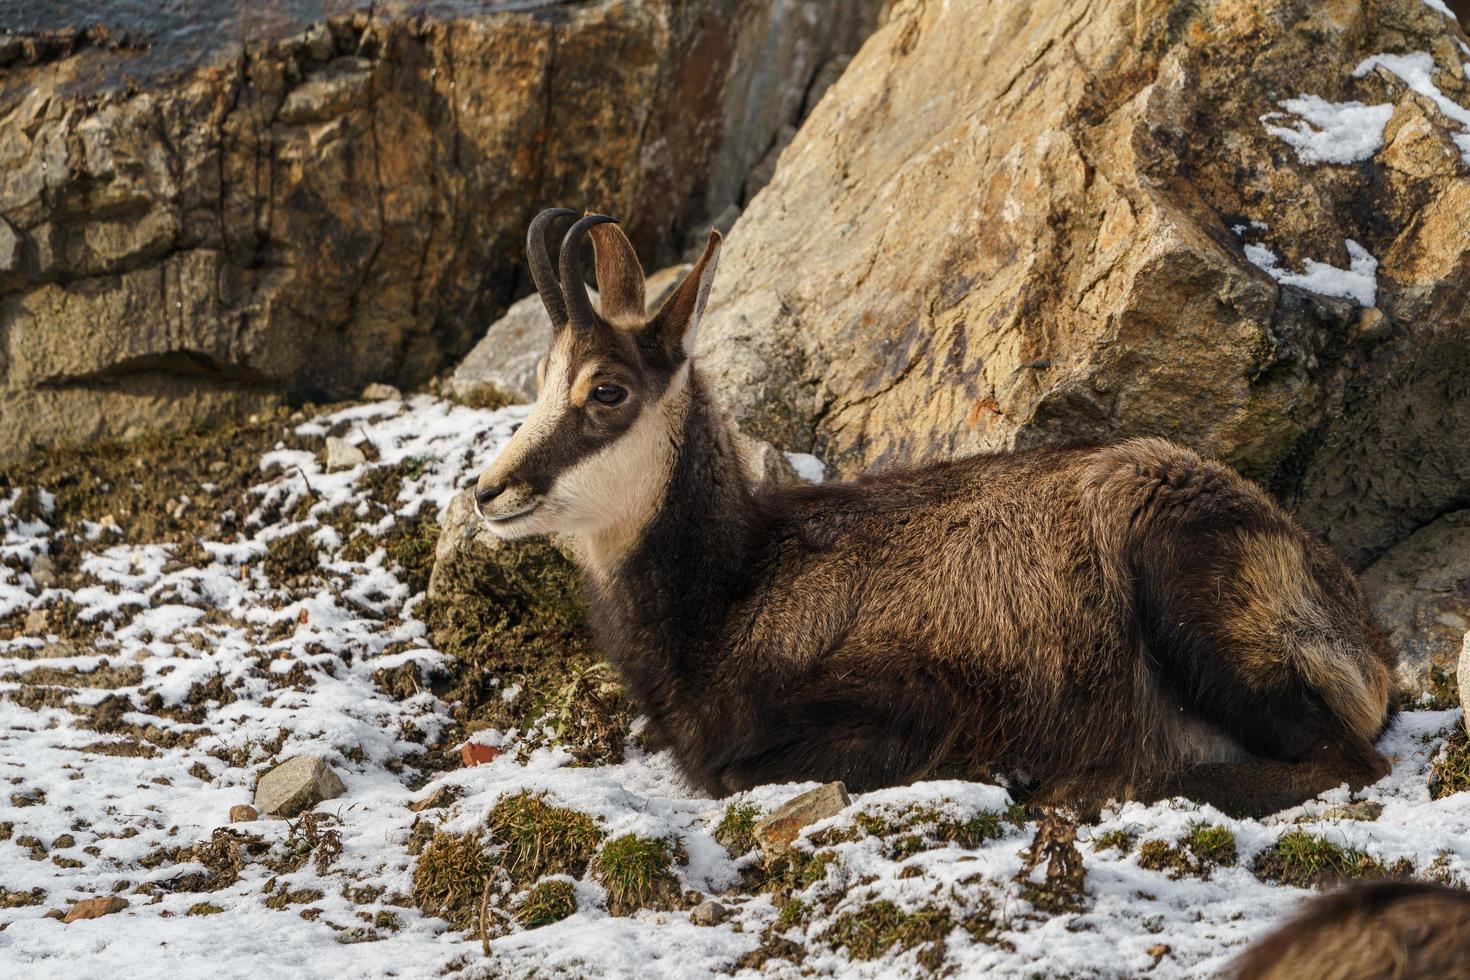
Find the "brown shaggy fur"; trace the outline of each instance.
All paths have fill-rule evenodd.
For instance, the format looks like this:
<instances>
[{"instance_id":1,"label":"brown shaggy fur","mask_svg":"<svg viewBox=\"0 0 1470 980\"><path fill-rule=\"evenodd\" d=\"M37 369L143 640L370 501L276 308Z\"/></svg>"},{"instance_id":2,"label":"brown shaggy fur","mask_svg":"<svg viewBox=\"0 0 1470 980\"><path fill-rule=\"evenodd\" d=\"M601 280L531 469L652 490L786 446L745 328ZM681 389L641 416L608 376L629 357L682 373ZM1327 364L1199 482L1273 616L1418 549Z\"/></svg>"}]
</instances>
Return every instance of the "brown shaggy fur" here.
<instances>
[{"instance_id":1,"label":"brown shaggy fur","mask_svg":"<svg viewBox=\"0 0 1470 980\"><path fill-rule=\"evenodd\" d=\"M632 393L620 409L572 403L538 448L519 445L480 479L482 504L495 527L495 500L536 501L567 464L566 432L628 432L649 411L669 412L666 472L627 474L630 485L657 479L647 517L621 533L619 549L587 547L590 610L598 641L692 781L717 796L765 782L841 779L856 790L907 782L941 770L981 778L997 772L1030 776L1045 800L1096 804L1110 797L1154 798L1183 792L1241 814L1277 810L1344 782L1360 787L1388 771L1372 744L1388 721L1392 655L1373 624L1357 582L1339 559L1254 486L1227 467L1160 439L1135 439L1118 445L973 456L818 486L754 488L699 372L670 338L668 306L648 327L596 318L553 345L568 371L611 371ZM718 250L713 238L694 287L681 288L680 332L697 319ZM616 226L595 229L600 274L617 250L604 247ZM617 453L615 435L597 451ZM609 284L635 279L625 268Z\"/></svg>"},{"instance_id":2,"label":"brown shaggy fur","mask_svg":"<svg viewBox=\"0 0 1470 980\"><path fill-rule=\"evenodd\" d=\"M1470 977L1470 893L1445 886L1412 882L1381 882L1354 886L1311 900L1302 912L1251 948L1232 967L1228 975L1238 980L1443 980Z\"/></svg>"}]
</instances>

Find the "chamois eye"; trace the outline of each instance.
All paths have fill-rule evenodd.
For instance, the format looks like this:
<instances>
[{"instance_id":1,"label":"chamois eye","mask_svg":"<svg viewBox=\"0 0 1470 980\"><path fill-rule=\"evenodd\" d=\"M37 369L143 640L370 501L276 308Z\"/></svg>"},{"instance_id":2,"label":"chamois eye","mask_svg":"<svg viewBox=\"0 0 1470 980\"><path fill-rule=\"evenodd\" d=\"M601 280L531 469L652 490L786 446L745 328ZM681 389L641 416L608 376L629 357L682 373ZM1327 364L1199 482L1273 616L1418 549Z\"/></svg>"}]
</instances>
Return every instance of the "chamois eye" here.
<instances>
[{"instance_id":1,"label":"chamois eye","mask_svg":"<svg viewBox=\"0 0 1470 980\"><path fill-rule=\"evenodd\" d=\"M620 404L626 397L627 393L625 389L617 385L603 384L593 389L592 396L596 401L604 405L610 406Z\"/></svg>"}]
</instances>

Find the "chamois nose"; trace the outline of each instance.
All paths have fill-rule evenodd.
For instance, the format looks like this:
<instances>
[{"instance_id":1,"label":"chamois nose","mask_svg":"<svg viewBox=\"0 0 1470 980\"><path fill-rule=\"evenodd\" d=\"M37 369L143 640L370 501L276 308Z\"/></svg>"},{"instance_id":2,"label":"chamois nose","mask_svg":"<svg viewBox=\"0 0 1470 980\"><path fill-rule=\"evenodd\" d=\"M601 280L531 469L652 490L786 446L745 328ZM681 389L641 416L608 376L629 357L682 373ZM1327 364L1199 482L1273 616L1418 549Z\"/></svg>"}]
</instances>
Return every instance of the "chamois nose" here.
<instances>
[{"instance_id":1,"label":"chamois nose","mask_svg":"<svg viewBox=\"0 0 1470 980\"><path fill-rule=\"evenodd\" d=\"M507 486L506 482L502 482L496 485L478 489L475 492L475 500L478 508L483 508L504 492Z\"/></svg>"}]
</instances>

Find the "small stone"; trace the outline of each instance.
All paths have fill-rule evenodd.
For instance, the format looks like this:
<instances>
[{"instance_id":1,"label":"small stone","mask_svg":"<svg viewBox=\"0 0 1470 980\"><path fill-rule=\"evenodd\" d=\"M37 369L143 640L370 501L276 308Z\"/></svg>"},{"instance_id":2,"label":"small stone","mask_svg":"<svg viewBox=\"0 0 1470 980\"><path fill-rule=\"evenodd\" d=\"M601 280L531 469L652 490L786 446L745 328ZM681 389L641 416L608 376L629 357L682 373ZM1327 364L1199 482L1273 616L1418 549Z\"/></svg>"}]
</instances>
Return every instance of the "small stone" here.
<instances>
[{"instance_id":1,"label":"small stone","mask_svg":"<svg viewBox=\"0 0 1470 980\"><path fill-rule=\"evenodd\" d=\"M835 815L847 807L851 801L843 782L833 782L794 797L758 822L753 830L753 836L767 858L786 850L804 828L816 822Z\"/></svg>"},{"instance_id":2,"label":"small stone","mask_svg":"<svg viewBox=\"0 0 1470 980\"><path fill-rule=\"evenodd\" d=\"M254 807L248 804L236 804L231 807L229 811L229 821L232 823L255 821L258 817L258 812Z\"/></svg>"},{"instance_id":3,"label":"small stone","mask_svg":"<svg viewBox=\"0 0 1470 980\"><path fill-rule=\"evenodd\" d=\"M712 900L706 900L697 905L690 913L691 922L703 926L715 926L725 921L729 916L729 911L721 904Z\"/></svg>"},{"instance_id":4,"label":"small stone","mask_svg":"<svg viewBox=\"0 0 1470 980\"><path fill-rule=\"evenodd\" d=\"M461 746L460 752L462 764L466 767L472 767L492 762L502 754L502 749L496 747L473 742L468 742Z\"/></svg>"},{"instance_id":5,"label":"small stone","mask_svg":"<svg viewBox=\"0 0 1470 980\"><path fill-rule=\"evenodd\" d=\"M43 590L55 587L58 581L54 561L48 555L42 554L32 559L30 567L30 577L38 589Z\"/></svg>"},{"instance_id":6,"label":"small stone","mask_svg":"<svg viewBox=\"0 0 1470 980\"><path fill-rule=\"evenodd\" d=\"M799 484L803 481L786 455L770 443L736 430L735 440L745 464L748 478L757 484L769 486L785 486Z\"/></svg>"},{"instance_id":7,"label":"small stone","mask_svg":"<svg viewBox=\"0 0 1470 980\"><path fill-rule=\"evenodd\" d=\"M344 437L327 437L326 444L326 467L329 471L352 468L364 464L367 460L365 453L358 447L349 443Z\"/></svg>"},{"instance_id":8,"label":"small stone","mask_svg":"<svg viewBox=\"0 0 1470 980\"><path fill-rule=\"evenodd\" d=\"M298 756L284 762L262 776L255 790L254 804L258 812L277 817L293 817L323 801L341 796L345 791L345 785L320 756Z\"/></svg>"},{"instance_id":9,"label":"small stone","mask_svg":"<svg viewBox=\"0 0 1470 980\"><path fill-rule=\"evenodd\" d=\"M1467 632L1463 640L1457 668L1457 677L1465 679L1459 686L1459 694L1464 711L1462 713L1462 722L1470 732L1470 632Z\"/></svg>"},{"instance_id":10,"label":"small stone","mask_svg":"<svg viewBox=\"0 0 1470 980\"><path fill-rule=\"evenodd\" d=\"M23 240L13 227L4 219L0 219L0 273L7 273L19 269L23 255Z\"/></svg>"},{"instance_id":11,"label":"small stone","mask_svg":"<svg viewBox=\"0 0 1470 980\"><path fill-rule=\"evenodd\" d=\"M329 27L325 22L317 22L305 34L304 38L307 50L316 61L323 62L330 60L335 55L335 46L333 36Z\"/></svg>"},{"instance_id":12,"label":"small stone","mask_svg":"<svg viewBox=\"0 0 1470 980\"><path fill-rule=\"evenodd\" d=\"M1171 952L1171 947L1167 944L1157 944L1147 949L1147 954L1155 959L1159 959Z\"/></svg>"},{"instance_id":13,"label":"small stone","mask_svg":"<svg viewBox=\"0 0 1470 980\"><path fill-rule=\"evenodd\" d=\"M418 813L432 809L441 809L447 807L455 798L456 794L449 786L440 786L425 798L410 803L407 808L412 812Z\"/></svg>"},{"instance_id":14,"label":"small stone","mask_svg":"<svg viewBox=\"0 0 1470 980\"><path fill-rule=\"evenodd\" d=\"M49 626L49 616L46 610L41 608L37 608L29 611L24 621L23 626L24 633L29 636L45 636Z\"/></svg>"},{"instance_id":15,"label":"small stone","mask_svg":"<svg viewBox=\"0 0 1470 980\"><path fill-rule=\"evenodd\" d=\"M377 401L402 400L403 396L399 389L391 385L376 382L367 385L362 391L361 398L365 401Z\"/></svg>"},{"instance_id":16,"label":"small stone","mask_svg":"<svg viewBox=\"0 0 1470 980\"><path fill-rule=\"evenodd\" d=\"M10 794L10 802L13 807L20 808L32 806L43 805L47 799L44 791L38 788L30 788Z\"/></svg>"},{"instance_id":17,"label":"small stone","mask_svg":"<svg viewBox=\"0 0 1470 980\"><path fill-rule=\"evenodd\" d=\"M118 896L101 896L82 900L74 904L62 919L65 924L86 919L93 919L120 911L128 907L129 901Z\"/></svg>"},{"instance_id":18,"label":"small stone","mask_svg":"<svg viewBox=\"0 0 1470 980\"><path fill-rule=\"evenodd\" d=\"M1349 820L1372 821L1377 820L1382 813L1384 808L1382 804L1376 801L1368 800L1352 802L1331 808L1323 814L1323 819L1338 820Z\"/></svg>"}]
</instances>

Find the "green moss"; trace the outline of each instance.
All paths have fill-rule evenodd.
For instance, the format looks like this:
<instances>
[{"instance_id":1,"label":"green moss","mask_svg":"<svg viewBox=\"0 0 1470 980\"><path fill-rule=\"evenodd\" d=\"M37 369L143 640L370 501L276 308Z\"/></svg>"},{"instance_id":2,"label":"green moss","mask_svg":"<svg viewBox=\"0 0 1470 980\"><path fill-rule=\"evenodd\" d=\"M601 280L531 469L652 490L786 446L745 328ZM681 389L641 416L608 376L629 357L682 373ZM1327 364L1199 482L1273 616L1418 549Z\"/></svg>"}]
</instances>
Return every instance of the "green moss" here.
<instances>
[{"instance_id":1,"label":"green moss","mask_svg":"<svg viewBox=\"0 0 1470 980\"><path fill-rule=\"evenodd\" d=\"M666 907L679 890L671 872L673 848L669 841L628 834L609 841L597 855L593 875L607 890L609 912L615 915L628 915L640 908L651 907Z\"/></svg>"},{"instance_id":2,"label":"green moss","mask_svg":"<svg viewBox=\"0 0 1470 980\"><path fill-rule=\"evenodd\" d=\"M435 549L440 532L439 526L427 517L417 518L401 518L385 536L383 544L399 578L408 586L411 594L418 594L427 590L435 558Z\"/></svg>"},{"instance_id":3,"label":"green moss","mask_svg":"<svg viewBox=\"0 0 1470 980\"><path fill-rule=\"evenodd\" d=\"M523 886L549 875L563 874L581 876L604 837L593 820L585 814L550 804L542 797L529 793L521 793L500 799L487 817L486 826L490 840L497 847L496 862L506 869L513 883Z\"/></svg>"},{"instance_id":4,"label":"green moss","mask_svg":"<svg viewBox=\"0 0 1470 980\"><path fill-rule=\"evenodd\" d=\"M1176 846L1162 840L1155 839L1144 841L1140 847L1138 860L1141 867L1150 870L1167 871L1174 880L1187 875L1208 880L1217 866L1233 866L1238 861L1235 837L1231 831L1221 826L1196 822L1191 824Z\"/></svg>"},{"instance_id":5,"label":"green moss","mask_svg":"<svg viewBox=\"0 0 1470 980\"><path fill-rule=\"evenodd\" d=\"M55 509L47 518L49 524L67 535L53 537L53 549L82 532L84 521L97 522L103 515L112 515L118 523L114 538L131 543L194 543L202 537L218 537L218 525L227 511L247 515L259 501L246 492L261 481L260 458L280 441L290 448L311 448L310 441L294 435L283 413L264 412L255 423L215 423L186 431L151 434L132 441L106 441L44 450L17 464L0 468L0 495L15 487L43 487L54 495ZM78 550L66 549L57 557L58 573L67 578L81 558ZM193 489L205 481L219 489L212 493L198 493ZM187 507L172 506L183 493L191 497Z\"/></svg>"},{"instance_id":6,"label":"green moss","mask_svg":"<svg viewBox=\"0 0 1470 980\"><path fill-rule=\"evenodd\" d=\"M1470 735L1463 726L1456 725L1442 749L1432 761L1429 783L1430 794L1433 799L1439 799L1470 789Z\"/></svg>"},{"instance_id":7,"label":"green moss","mask_svg":"<svg viewBox=\"0 0 1470 980\"><path fill-rule=\"evenodd\" d=\"M282 887L280 891L266 899L264 903L266 907L275 910L283 910L291 905L300 904L305 904L317 901L324 897L324 893L319 890L306 888L291 890Z\"/></svg>"},{"instance_id":8,"label":"green moss","mask_svg":"<svg viewBox=\"0 0 1470 980\"><path fill-rule=\"evenodd\" d=\"M715 839L724 846L731 856L737 858L748 853L756 847L753 830L761 814L759 807L749 803L731 803L726 807L722 817L714 832Z\"/></svg>"},{"instance_id":9,"label":"green moss","mask_svg":"<svg viewBox=\"0 0 1470 980\"><path fill-rule=\"evenodd\" d=\"M1322 837L1299 830L1291 830L1282 835L1256 857L1252 869L1253 873L1263 880L1303 887L1319 887L1339 879L1365 879L1403 876L1413 872L1412 862L1402 861L1388 866L1360 850L1341 846Z\"/></svg>"},{"instance_id":10,"label":"green moss","mask_svg":"<svg viewBox=\"0 0 1470 980\"><path fill-rule=\"evenodd\" d=\"M942 942L955 925L950 912L941 906L926 905L915 911L903 912L890 900L880 900L864 905L856 911L844 912L819 938L835 947L845 949L850 958L866 961L877 959L896 946L905 951L927 943L943 959Z\"/></svg>"},{"instance_id":11,"label":"green moss","mask_svg":"<svg viewBox=\"0 0 1470 980\"><path fill-rule=\"evenodd\" d=\"M522 642L544 633L576 630L584 619L578 574L568 559L548 541L538 540L505 542L492 550L479 549L448 556L441 571L443 596L426 603L425 616L444 651L474 663L504 659L506 641Z\"/></svg>"},{"instance_id":12,"label":"green moss","mask_svg":"<svg viewBox=\"0 0 1470 980\"><path fill-rule=\"evenodd\" d=\"M1123 854L1130 853L1137 842L1139 834L1134 832L1120 829L1105 832L1098 835L1093 839L1094 850L1115 850Z\"/></svg>"},{"instance_id":13,"label":"green moss","mask_svg":"<svg viewBox=\"0 0 1470 980\"><path fill-rule=\"evenodd\" d=\"M883 852L890 860L901 860L914 854L949 844L955 844L966 849L978 848L987 842L1004 836L1012 822L1009 815L991 811L982 811L964 820L957 820L932 807L910 806L896 813L881 811L861 811L854 815L847 827L834 828L813 836L811 841L819 847L869 837L881 838L887 842Z\"/></svg>"},{"instance_id":14,"label":"green moss","mask_svg":"<svg viewBox=\"0 0 1470 980\"><path fill-rule=\"evenodd\" d=\"M577 912L574 883L563 879L545 879L535 885L515 909L515 917L527 930L559 922Z\"/></svg>"},{"instance_id":15,"label":"green moss","mask_svg":"<svg viewBox=\"0 0 1470 980\"><path fill-rule=\"evenodd\" d=\"M452 396L452 400L471 408L485 410L496 410L521 401L521 399L507 393L495 385L489 383L476 386L463 395L456 394Z\"/></svg>"},{"instance_id":16,"label":"green moss","mask_svg":"<svg viewBox=\"0 0 1470 980\"><path fill-rule=\"evenodd\" d=\"M1460 706L1460 700L1457 673L1443 665L1436 664L1430 666L1425 674L1427 692L1420 700L1419 707L1430 710L1449 710Z\"/></svg>"},{"instance_id":17,"label":"green moss","mask_svg":"<svg viewBox=\"0 0 1470 980\"><path fill-rule=\"evenodd\" d=\"M356 488L366 493L369 499L389 510L396 510L404 479L404 469L396 463L371 467L356 480ZM368 444L364 443L360 448L368 449Z\"/></svg>"},{"instance_id":18,"label":"green moss","mask_svg":"<svg viewBox=\"0 0 1470 980\"><path fill-rule=\"evenodd\" d=\"M318 567L318 548L312 538L315 529L301 529L296 532L273 539L267 544L267 553L262 562L262 567L271 581L279 585L297 577L315 572Z\"/></svg>"},{"instance_id":19,"label":"green moss","mask_svg":"<svg viewBox=\"0 0 1470 980\"><path fill-rule=\"evenodd\" d=\"M1218 866L1222 865L1227 866L1234 865L1237 860L1237 847L1234 833L1222 826L1196 822L1191 823L1182 841L1187 850L1199 861Z\"/></svg>"},{"instance_id":20,"label":"green moss","mask_svg":"<svg viewBox=\"0 0 1470 980\"><path fill-rule=\"evenodd\" d=\"M796 926L804 926L809 920L811 910L807 904L797 899L790 899L783 904L778 915L775 927L778 932L784 932Z\"/></svg>"},{"instance_id":21,"label":"green moss","mask_svg":"<svg viewBox=\"0 0 1470 980\"><path fill-rule=\"evenodd\" d=\"M1201 822L1192 822L1176 845L1163 840L1155 839L1144 841L1139 850L1139 865L1149 870L1168 871L1173 879L1188 875L1208 879L1216 867L1234 865L1237 859L1236 841L1232 832L1226 828Z\"/></svg>"},{"instance_id":22,"label":"green moss","mask_svg":"<svg viewBox=\"0 0 1470 980\"><path fill-rule=\"evenodd\" d=\"M840 858L836 850L824 849L813 852L799 849L788 850L766 867L765 889L779 895L795 891L803 891L826 880L829 867L839 862Z\"/></svg>"},{"instance_id":23,"label":"green moss","mask_svg":"<svg viewBox=\"0 0 1470 980\"><path fill-rule=\"evenodd\" d=\"M555 743L566 748L580 765L620 763L634 711L612 674L592 651L584 628L579 575L564 555L546 541L509 542L493 549L469 548L446 556L435 570L433 595L422 609L436 647L452 655L444 700L459 703L452 711L461 728L458 737L483 728L552 729ZM520 695L507 701L500 694L509 687L519 686Z\"/></svg>"},{"instance_id":24,"label":"green moss","mask_svg":"<svg viewBox=\"0 0 1470 980\"><path fill-rule=\"evenodd\" d=\"M427 914L442 917L459 929L470 929L478 923L480 898L485 882L493 876L496 866L480 830L466 834L452 834L437 832L422 851L413 875L413 898L417 907Z\"/></svg>"}]
</instances>

